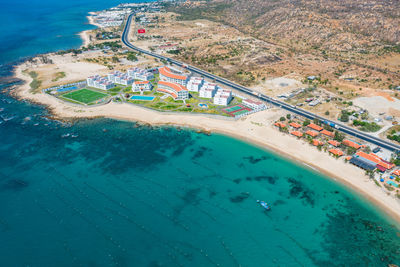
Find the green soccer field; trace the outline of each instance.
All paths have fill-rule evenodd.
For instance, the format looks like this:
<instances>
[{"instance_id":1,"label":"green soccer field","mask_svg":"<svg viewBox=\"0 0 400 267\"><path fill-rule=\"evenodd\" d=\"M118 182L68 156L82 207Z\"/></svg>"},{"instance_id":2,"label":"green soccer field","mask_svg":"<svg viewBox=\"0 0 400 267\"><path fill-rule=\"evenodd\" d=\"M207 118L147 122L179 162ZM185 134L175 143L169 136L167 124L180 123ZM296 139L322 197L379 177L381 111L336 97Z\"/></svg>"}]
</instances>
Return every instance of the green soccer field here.
<instances>
[{"instance_id":1,"label":"green soccer field","mask_svg":"<svg viewBox=\"0 0 400 267\"><path fill-rule=\"evenodd\" d=\"M76 101L87 104L91 103L95 101L103 98L109 95L107 94L87 89L80 89L80 90L64 94L62 97Z\"/></svg>"}]
</instances>

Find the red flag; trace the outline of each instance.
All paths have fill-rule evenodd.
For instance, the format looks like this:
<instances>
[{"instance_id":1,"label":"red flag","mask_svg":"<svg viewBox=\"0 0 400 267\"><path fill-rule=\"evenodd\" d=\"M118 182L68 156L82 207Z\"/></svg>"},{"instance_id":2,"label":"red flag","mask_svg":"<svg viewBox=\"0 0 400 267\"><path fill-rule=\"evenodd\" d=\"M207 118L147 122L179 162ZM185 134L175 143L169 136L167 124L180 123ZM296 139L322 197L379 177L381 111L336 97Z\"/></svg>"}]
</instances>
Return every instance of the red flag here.
<instances>
[{"instance_id":1,"label":"red flag","mask_svg":"<svg viewBox=\"0 0 400 267\"><path fill-rule=\"evenodd\" d=\"M138 33L141 34L146 32L145 29L138 29Z\"/></svg>"}]
</instances>

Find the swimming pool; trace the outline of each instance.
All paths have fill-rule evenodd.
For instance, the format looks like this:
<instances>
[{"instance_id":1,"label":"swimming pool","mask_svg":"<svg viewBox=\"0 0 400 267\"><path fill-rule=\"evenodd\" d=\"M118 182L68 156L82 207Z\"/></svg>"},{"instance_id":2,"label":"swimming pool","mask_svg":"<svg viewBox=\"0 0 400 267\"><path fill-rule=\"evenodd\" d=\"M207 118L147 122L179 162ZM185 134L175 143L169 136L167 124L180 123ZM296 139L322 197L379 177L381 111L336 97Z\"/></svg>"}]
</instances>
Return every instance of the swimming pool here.
<instances>
[{"instance_id":1,"label":"swimming pool","mask_svg":"<svg viewBox=\"0 0 400 267\"><path fill-rule=\"evenodd\" d=\"M133 96L129 99L136 100L147 101L151 101L156 97L152 96Z\"/></svg>"},{"instance_id":2,"label":"swimming pool","mask_svg":"<svg viewBox=\"0 0 400 267\"><path fill-rule=\"evenodd\" d=\"M201 108L205 108L204 109L208 108L208 105L204 103L200 103L197 105Z\"/></svg>"},{"instance_id":3,"label":"swimming pool","mask_svg":"<svg viewBox=\"0 0 400 267\"><path fill-rule=\"evenodd\" d=\"M394 182L390 180L389 181L388 179L387 184L393 185L391 186L399 187L399 185Z\"/></svg>"}]
</instances>

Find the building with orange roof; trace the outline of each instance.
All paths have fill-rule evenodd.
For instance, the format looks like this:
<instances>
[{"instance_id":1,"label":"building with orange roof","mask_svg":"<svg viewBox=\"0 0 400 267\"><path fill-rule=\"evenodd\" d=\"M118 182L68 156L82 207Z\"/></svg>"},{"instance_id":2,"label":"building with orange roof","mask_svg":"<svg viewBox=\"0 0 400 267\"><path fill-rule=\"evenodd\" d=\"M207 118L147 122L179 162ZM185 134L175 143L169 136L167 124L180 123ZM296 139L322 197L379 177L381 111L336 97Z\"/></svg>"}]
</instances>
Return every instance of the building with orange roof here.
<instances>
[{"instance_id":1,"label":"building with orange roof","mask_svg":"<svg viewBox=\"0 0 400 267\"><path fill-rule=\"evenodd\" d=\"M276 122L274 125L280 128L283 128L287 126L283 123L281 122Z\"/></svg>"},{"instance_id":2,"label":"building with orange roof","mask_svg":"<svg viewBox=\"0 0 400 267\"><path fill-rule=\"evenodd\" d=\"M182 85L174 83L163 81L159 81L157 91L169 94L170 95L175 99L173 100L182 100L187 99L189 98L189 94L187 89Z\"/></svg>"},{"instance_id":3,"label":"building with orange roof","mask_svg":"<svg viewBox=\"0 0 400 267\"><path fill-rule=\"evenodd\" d=\"M335 146L336 147L340 146L340 142L339 142L335 140L330 140L327 142L331 145Z\"/></svg>"},{"instance_id":4,"label":"building with orange roof","mask_svg":"<svg viewBox=\"0 0 400 267\"><path fill-rule=\"evenodd\" d=\"M394 164L384 160L375 154L373 153L368 154L362 151L358 151L353 157L350 162L364 169L372 170L376 168L383 172L391 169L396 165Z\"/></svg>"},{"instance_id":5,"label":"building with orange roof","mask_svg":"<svg viewBox=\"0 0 400 267\"><path fill-rule=\"evenodd\" d=\"M334 133L330 131L324 129L324 130L321 131L321 134L325 135L329 137L333 137L332 138L334 137Z\"/></svg>"},{"instance_id":6,"label":"building with orange roof","mask_svg":"<svg viewBox=\"0 0 400 267\"><path fill-rule=\"evenodd\" d=\"M300 137L304 136L302 135L304 134L299 131L292 131L291 134L295 136L300 138Z\"/></svg>"},{"instance_id":7,"label":"building with orange roof","mask_svg":"<svg viewBox=\"0 0 400 267\"><path fill-rule=\"evenodd\" d=\"M319 132L324 129L322 127L317 125L313 123L311 123L308 125L306 126L308 127Z\"/></svg>"},{"instance_id":8,"label":"building with orange roof","mask_svg":"<svg viewBox=\"0 0 400 267\"><path fill-rule=\"evenodd\" d=\"M319 140L315 139L312 140L312 145L317 146L322 146L323 144L323 142Z\"/></svg>"},{"instance_id":9,"label":"building with orange roof","mask_svg":"<svg viewBox=\"0 0 400 267\"><path fill-rule=\"evenodd\" d=\"M167 82L179 84L185 86L187 82L188 78L187 76L175 72L170 68L166 66L159 68L159 76L161 81L165 81Z\"/></svg>"},{"instance_id":10,"label":"building with orange roof","mask_svg":"<svg viewBox=\"0 0 400 267\"><path fill-rule=\"evenodd\" d=\"M132 91L134 92L149 91L152 89L152 84L148 81L135 81L132 87Z\"/></svg>"},{"instance_id":11,"label":"building with orange roof","mask_svg":"<svg viewBox=\"0 0 400 267\"><path fill-rule=\"evenodd\" d=\"M362 146L361 145L352 141L346 139L342 141L342 145L343 144L346 146L351 147L357 149L358 149Z\"/></svg>"},{"instance_id":12,"label":"building with orange roof","mask_svg":"<svg viewBox=\"0 0 400 267\"><path fill-rule=\"evenodd\" d=\"M393 170L392 174L398 176L400 176L400 169L398 169L394 171Z\"/></svg>"},{"instance_id":13,"label":"building with orange roof","mask_svg":"<svg viewBox=\"0 0 400 267\"><path fill-rule=\"evenodd\" d=\"M330 153L334 155L340 157L341 155L342 157L344 153L340 150L338 149L330 149L329 152Z\"/></svg>"},{"instance_id":14,"label":"building with orange roof","mask_svg":"<svg viewBox=\"0 0 400 267\"><path fill-rule=\"evenodd\" d=\"M300 124L295 122L291 122L289 125L294 128L296 129L301 128L301 125Z\"/></svg>"},{"instance_id":15,"label":"building with orange roof","mask_svg":"<svg viewBox=\"0 0 400 267\"><path fill-rule=\"evenodd\" d=\"M318 136L319 133L311 130L309 130L305 133L308 135L315 138L317 136Z\"/></svg>"}]
</instances>

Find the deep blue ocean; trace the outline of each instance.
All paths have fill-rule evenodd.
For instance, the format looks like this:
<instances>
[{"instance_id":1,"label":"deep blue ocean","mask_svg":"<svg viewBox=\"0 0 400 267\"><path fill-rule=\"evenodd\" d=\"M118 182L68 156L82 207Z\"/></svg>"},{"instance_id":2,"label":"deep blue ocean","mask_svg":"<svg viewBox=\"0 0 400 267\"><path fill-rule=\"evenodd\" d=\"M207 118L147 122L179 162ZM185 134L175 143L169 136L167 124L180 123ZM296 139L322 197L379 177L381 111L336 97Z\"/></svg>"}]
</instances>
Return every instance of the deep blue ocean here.
<instances>
[{"instance_id":1,"label":"deep blue ocean","mask_svg":"<svg viewBox=\"0 0 400 267\"><path fill-rule=\"evenodd\" d=\"M20 82L10 77L13 65L22 58L44 52L77 47L82 43L75 34L90 27L85 18L87 11L99 10L116 5L118 1L23 1L19 1L3 2L0 11L0 60L2 64L0 71L0 226L0 266L276 266L387 266L391 263L400 265L400 237L398 225L357 194L329 179L269 152L237 140L216 134L210 136L198 133L194 130L169 127L151 127L128 122L106 119L84 120L68 123L48 119L48 112L42 107L12 98L7 93ZM272 209L266 213L256 202L258 198L272 204Z\"/></svg>"}]
</instances>

